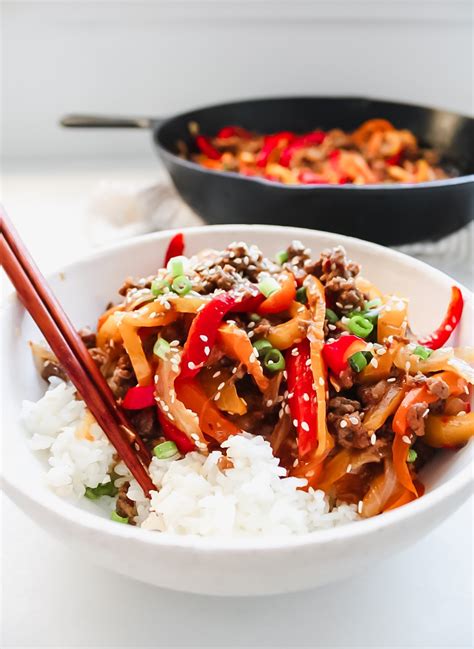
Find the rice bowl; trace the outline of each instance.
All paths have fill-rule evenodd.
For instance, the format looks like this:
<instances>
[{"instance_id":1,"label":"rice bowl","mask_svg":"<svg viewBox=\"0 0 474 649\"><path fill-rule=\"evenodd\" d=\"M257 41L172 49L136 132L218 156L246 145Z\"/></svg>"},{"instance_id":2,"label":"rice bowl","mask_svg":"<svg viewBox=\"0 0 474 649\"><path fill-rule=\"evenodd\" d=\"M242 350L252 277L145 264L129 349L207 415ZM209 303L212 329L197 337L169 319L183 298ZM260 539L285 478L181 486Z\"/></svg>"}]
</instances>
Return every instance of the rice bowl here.
<instances>
[{"instance_id":1,"label":"rice bowl","mask_svg":"<svg viewBox=\"0 0 474 649\"><path fill-rule=\"evenodd\" d=\"M5 473L7 490L17 501L25 503L30 514L60 534L74 530L74 546L84 548L84 534L100 539L105 533L108 559L101 550L94 556L103 564L152 583L196 592L235 593L293 590L334 580L369 562L368 551L373 559L405 546L439 520L440 516L433 516L433 508L446 513L459 505L470 490L469 458L470 448L461 449L454 457L444 453L425 478L429 492L419 501L370 521L360 521L334 529L311 532L316 527L303 527L301 536L286 536L254 538L212 539L154 534L138 529L129 529L101 520L91 503L85 503L82 508L63 502L47 491L42 481L45 465L29 458L24 436L19 445L8 440ZM79 289L90 262L84 262L78 271L66 270L66 282L56 281L54 288L77 324L90 322L105 301L106 294L117 281L114 264L122 256L127 255L127 267L134 266L140 273L138 262L152 270L155 254L152 244L165 238L160 235L133 242L99 257L104 290L95 287L90 295L81 298ZM441 291L451 281L440 273L397 254L371 245L346 239L344 243L353 256L377 269L379 254L385 257L385 276L379 281L391 290L402 282L403 293L415 294L413 268L421 278L437 283ZM288 234L285 229L243 228L198 229L187 233L193 248L197 251L211 231L218 244L236 238L250 237L265 248L275 249L284 237L295 236L317 249L339 242L343 238L298 230ZM281 578L268 572L268 567L296 548L300 547L301 557L296 563L294 574ZM16 321L23 329L20 340L13 338L10 342L25 366L28 352L18 346L34 336L33 329L26 328L19 307L14 307ZM28 391L15 389L11 405L18 412L18 401L27 396L36 400L42 392L33 372L28 379ZM214 577L231 557L237 562L227 584L217 584ZM418 328L429 330L431 321L440 320L434 304L424 313L414 315L425 323ZM127 566L116 559L124 550L125 541L138 547ZM12 470L20 460L32 470L25 483L19 483L17 472ZM375 539L377 530L391 531L388 541L381 546ZM469 319L458 335L463 345L469 342ZM313 495L311 506L319 507L322 519L326 514L324 504ZM342 566L334 565L341 551L351 555ZM188 562L196 552L200 553L199 567ZM145 555L157 563L150 571L145 565ZM190 572L179 570L176 561L187 563ZM206 467L206 482L211 482L212 467ZM140 260L128 252L134 247L140 251ZM266 443L256 440L255 444L263 451ZM198 583L192 577L197 569L199 574ZM357 517L352 508L347 519ZM75 305L70 298L71 290L76 296ZM321 521L321 527L334 524ZM220 528L218 536L227 534ZM17 417L11 414L12 425ZM200 570L205 564L207 573ZM309 504L301 509L308 511Z\"/></svg>"}]
</instances>

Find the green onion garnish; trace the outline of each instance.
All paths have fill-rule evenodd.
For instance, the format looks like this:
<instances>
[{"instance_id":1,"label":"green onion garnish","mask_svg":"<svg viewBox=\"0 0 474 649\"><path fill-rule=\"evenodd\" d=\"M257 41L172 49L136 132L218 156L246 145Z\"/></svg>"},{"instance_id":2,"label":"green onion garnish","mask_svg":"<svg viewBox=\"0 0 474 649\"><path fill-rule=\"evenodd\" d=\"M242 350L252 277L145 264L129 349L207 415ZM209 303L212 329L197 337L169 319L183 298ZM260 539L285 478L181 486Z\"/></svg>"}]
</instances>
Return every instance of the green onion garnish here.
<instances>
[{"instance_id":1,"label":"green onion garnish","mask_svg":"<svg viewBox=\"0 0 474 649\"><path fill-rule=\"evenodd\" d=\"M410 462L415 462L417 458L417 452L413 449L409 449L407 455L407 462L412 463Z\"/></svg>"},{"instance_id":2,"label":"green onion garnish","mask_svg":"<svg viewBox=\"0 0 474 649\"><path fill-rule=\"evenodd\" d=\"M268 350L265 354L263 363L266 369L271 372L276 372L281 371L285 369L285 360L283 356L279 350L273 348Z\"/></svg>"},{"instance_id":3,"label":"green onion garnish","mask_svg":"<svg viewBox=\"0 0 474 649\"><path fill-rule=\"evenodd\" d=\"M276 254L275 259L278 264L281 265L288 261L289 257L288 252L284 250L281 250Z\"/></svg>"},{"instance_id":4,"label":"green onion garnish","mask_svg":"<svg viewBox=\"0 0 474 649\"><path fill-rule=\"evenodd\" d=\"M367 359L363 352L359 351L349 357L348 361L352 369L357 372L361 372L367 365L370 359Z\"/></svg>"},{"instance_id":5,"label":"green onion garnish","mask_svg":"<svg viewBox=\"0 0 474 649\"><path fill-rule=\"evenodd\" d=\"M177 447L175 443L171 441L166 441L161 443L154 447L153 451L155 456L159 459L168 459L174 456L178 451Z\"/></svg>"},{"instance_id":6,"label":"green onion garnish","mask_svg":"<svg viewBox=\"0 0 474 649\"><path fill-rule=\"evenodd\" d=\"M184 274L184 261L186 258L182 256L178 256L170 259L167 265L167 270L172 274L173 278L178 277Z\"/></svg>"},{"instance_id":7,"label":"green onion garnish","mask_svg":"<svg viewBox=\"0 0 474 649\"><path fill-rule=\"evenodd\" d=\"M296 301L297 301L303 304L306 304L308 300L307 299L307 291L305 287L301 287L297 289L296 294Z\"/></svg>"},{"instance_id":8,"label":"green onion garnish","mask_svg":"<svg viewBox=\"0 0 474 649\"><path fill-rule=\"evenodd\" d=\"M339 317L337 315L332 309L326 308L326 311L325 316L329 323L334 324L335 324L339 321Z\"/></svg>"},{"instance_id":9,"label":"green onion garnish","mask_svg":"<svg viewBox=\"0 0 474 649\"><path fill-rule=\"evenodd\" d=\"M184 275L180 275L174 279L171 286L173 291L179 295L183 296L187 294L192 288L192 284L190 280Z\"/></svg>"},{"instance_id":10,"label":"green onion garnish","mask_svg":"<svg viewBox=\"0 0 474 649\"><path fill-rule=\"evenodd\" d=\"M161 359L166 360L168 354L169 354L171 347L169 343L164 338L158 337L154 345L153 349L153 353Z\"/></svg>"},{"instance_id":11,"label":"green onion garnish","mask_svg":"<svg viewBox=\"0 0 474 649\"><path fill-rule=\"evenodd\" d=\"M161 295L166 292L170 290L170 283L164 279L158 280L160 279L153 279L151 286L151 292L155 297Z\"/></svg>"},{"instance_id":12,"label":"green onion garnish","mask_svg":"<svg viewBox=\"0 0 474 649\"><path fill-rule=\"evenodd\" d=\"M365 303L365 310L369 310L381 306L382 302L381 298L375 298Z\"/></svg>"},{"instance_id":13,"label":"green onion garnish","mask_svg":"<svg viewBox=\"0 0 474 649\"><path fill-rule=\"evenodd\" d=\"M431 356L432 352L432 350L426 347L418 345L419 346L416 346L412 353L420 357L421 359L426 360Z\"/></svg>"},{"instance_id":14,"label":"green onion garnish","mask_svg":"<svg viewBox=\"0 0 474 649\"><path fill-rule=\"evenodd\" d=\"M129 518L120 516L116 511L112 511L110 518L114 521L119 523L126 524L129 522Z\"/></svg>"},{"instance_id":15,"label":"green onion garnish","mask_svg":"<svg viewBox=\"0 0 474 649\"><path fill-rule=\"evenodd\" d=\"M363 317L367 320L375 327L378 321L379 313L377 310L371 310L363 313Z\"/></svg>"},{"instance_id":16,"label":"green onion garnish","mask_svg":"<svg viewBox=\"0 0 474 649\"><path fill-rule=\"evenodd\" d=\"M355 315L351 317L348 323L348 328L353 334L362 338L366 338L374 329L374 325L367 319L361 315Z\"/></svg>"},{"instance_id":17,"label":"green onion garnish","mask_svg":"<svg viewBox=\"0 0 474 649\"><path fill-rule=\"evenodd\" d=\"M256 351L258 356L260 356L262 351L272 349L272 345L271 344L268 340L264 339L259 339L259 340L254 341L253 346Z\"/></svg>"},{"instance_id":18,"label":"green onion garnish","mask_svg":"<svg viewBox=\"0 0 474 649\"><path fill-rule=\"evenodd\" d=\"M86 487L85 496L90 499L93 500L97 499L103 496L115 496L119 490L115 486L112 480L110 482L103 484L99 484L96 488Z\"/></svg>"},{"instance_id":19,"label":"green onion garnish","mask_svg":"<svg viewBox=\"0 0 474 649\"><path fill-rule=\"evenodd\" d=\"M259 314L255 313L251 313L249 316L250 321L254 322L258 322L261 320L261 316Z\"/></svg>"},{"instance_id":20,"label":"green onion garnish","mask_svg":"<svg viewBox=\"0 0 474 649\"><path fill-rule=\"evenodd\" d=\"M275 279L271 277L267 277L258 283L258 288L263 295L268 298L271 295L280 289L280 285Z\"/></svg>"}]
</instances>

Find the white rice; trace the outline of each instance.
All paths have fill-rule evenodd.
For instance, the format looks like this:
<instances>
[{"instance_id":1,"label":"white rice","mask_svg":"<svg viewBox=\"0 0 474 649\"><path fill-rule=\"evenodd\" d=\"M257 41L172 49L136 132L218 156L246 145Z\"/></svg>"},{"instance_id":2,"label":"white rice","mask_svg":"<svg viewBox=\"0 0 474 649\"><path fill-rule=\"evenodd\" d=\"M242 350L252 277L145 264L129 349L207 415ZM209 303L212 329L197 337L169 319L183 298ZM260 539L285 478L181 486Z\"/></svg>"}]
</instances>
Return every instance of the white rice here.
<instances>
[{"instance_id":1,"label":"white rice","mask_svg":"<svg viewBox=\"0 0 474 649\"><path fill-rule=\"evenodd\" d=\"M270 444L261 437L244 434L230 437L223 445L227 450L227 457L234 467L221 471L217 465L222 452L216 450L207 456L194 452L181 459L151 460L150 473L157 488L149 502L122 462L114 465L114 450L97 424L93 423L90 428L93 439L84 438L82 434L86 409L83 402L75 399L75 389L70 385L54 377L46 394L36 403L24 402L23 417L27 430L32 434L31 445L34 450L48 450L50 468L46 476L47 483L61 496L82 497L86 487L95 487L110 480L109 472L112 468L119 477L115 482L117 486L130 481L127 496L137 503L136 524L147 529L169 534L209 536L249 536L302 534L343 524L359 518L355 506L343 504L331 507L324 492L311 489L307 492L297 488L305 485L305 480L289 477L273 455Z\"/></svg>"}]
</instances>

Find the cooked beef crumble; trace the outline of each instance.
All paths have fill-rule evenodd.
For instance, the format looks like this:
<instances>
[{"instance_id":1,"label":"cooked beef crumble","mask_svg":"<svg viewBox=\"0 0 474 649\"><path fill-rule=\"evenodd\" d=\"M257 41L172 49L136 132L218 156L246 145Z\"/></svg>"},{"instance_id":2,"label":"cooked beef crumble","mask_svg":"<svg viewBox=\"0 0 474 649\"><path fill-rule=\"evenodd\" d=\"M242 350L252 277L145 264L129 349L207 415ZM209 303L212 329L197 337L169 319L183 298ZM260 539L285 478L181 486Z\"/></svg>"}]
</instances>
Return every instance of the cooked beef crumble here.
<instances>
[{"instance_id":1,"label":"cooked beef crumble","mask_svg":"<svg viewBox=\"0 0 474 649\"><path fill-rule=\"evenodd\" d=\"M416 403L409 407L407 411L407 423L410 430L417 436L423 436L425 433L425 414L428 409L428 404L425 402L419 402L421 403Z\"/></svg>"},{"instance_id":2,"label":"cooked beef crumble","mask_svg":"<svg viewBox=\"0 0 474 649\"><path fill-rule=\"evenodd\" d=\"M354 400L339 396L331 399L328 404L328 411L327 420L340 446L347 448L355 448L359 449L366 448L370 445L370 437L362 422L362 407L359 401Z\"/></svg>"},{"instance_id":3,"label":"cooked beef crumble","mask_svg":"<svg viewBox=\"0 0 474 649\"><path fill-rule=\"evenodd\" d=\"M124 483L119 489L117 497L116 506L116 510L119 516L128 518L130 524L134 524L132 519L137 515L137 511L135 502L134 502L127 497L127 492L129 487L129 483Z\"/></svg>"}]
</instances>

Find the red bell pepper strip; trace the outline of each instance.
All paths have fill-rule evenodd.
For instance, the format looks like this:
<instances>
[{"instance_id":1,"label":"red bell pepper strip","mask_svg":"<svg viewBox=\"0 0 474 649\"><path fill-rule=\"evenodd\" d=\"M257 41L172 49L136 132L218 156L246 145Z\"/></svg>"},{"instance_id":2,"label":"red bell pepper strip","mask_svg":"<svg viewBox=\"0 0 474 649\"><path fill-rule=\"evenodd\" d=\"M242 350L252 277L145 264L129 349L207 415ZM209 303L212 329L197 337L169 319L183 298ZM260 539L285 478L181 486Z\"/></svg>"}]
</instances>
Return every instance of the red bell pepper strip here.
<instances>
[{"instance_id":1,"label":"red bell pepper strip","mask_svg":"<svg viewBox=\"0 0 474 649\"><path fill-rule=\"evenodd\" d=\"M295 300L296 292L296 283L294 277L291 273L285 273L279 289L277 290L262 302L258 310L258 314L270 314L279 313L288 309Z\"/></svg>"},{"instance_id":2,"label":"red bell pepper strip","mask_svg":"<svg viewBox=\"0 0 474 649\"><path fill-rule=\"evenodd\" d=\"M231 293L223 293L218 295L205 305L203 309L197 313L191 325L186 342L184 346L181 361L180 379L195 377L207 359L214 344L217 336L218 329L224 317L238 302L238 298Z\"/></svg>"},{"instance_id":3,"label":"red bell pepper strip","mask_svg":"<svg viewBox=\"0 0 474 649\"><path fill-rule=\"evenodd\" d=\"M266 137L262 148L256 158L256 165L260 167L264 167L267 165L270 155L274 150L278 146L285 141L289 143L294 139L294 134L289 131L282 131Z\"/></svg>"},{"instance_id":4,"label":"red bell pepper strip","mask_svg":"<svg viewBox=\"0 0 474 649\"><path fill-rule=\"evenodd\" d=\"M294 139L289 146L284 149L280 157L279 164L286 167L289 167L292 157L296 151L302 148L313 145L318 145L322 143L326 137L326 133L320 130L318 130Z\"/></svg>"},{"instance_id":5,"label":"red bell pepper strip","mask_svg":"<svg viewBox=\"0 0 474 649\"><path fill-rule=\"evenodd\" d=\"M313 385L313 376L311 365L309 340L306 338L288 350L285 356L287 376L287 383L289 392L288 401L293 422L297 430L298 448L298 456L301 461L317 447L317 414L316 395Z\"/></svg>"},{"instance_id":6,"label":"red bell pepper strip","mask_svg":"<svg viewBox=\"0 0 474 649\"><path fill-rule=\"evenodd\" d=\"M236 302L236 303L230 310L231 313L247 312L256 312L265 299L264 295L259 292L254 295L250 295L245 297L241 300Z\"/></svg>"},{"instance_id":7,"label":"red bell pepper strip","mask_svg":"<svg viewBox=\"0 0 474 649\"><path fill-rule=\"evenodd\" d=\"M216 148L212 146L207 137L200 135L195 138L195 140L198 147L203 154L209 158L213 160L218 160L223 156Z\"/></svg>"},{"instance_id":8,"label":"red bell pepper strip","mask_svg":"<svg viewBox=\"0 0 474 649\"><path fill-rule=\"evenodd\" d=\"M251 136L250 132L242 127L236 126L225 126L220 129L217 134L217 138L223 139L235 136L243 138L250 138Z\"/></svg>"},{"instance_id":9,"label":"red bell pepper strip","mask_svg":"<svg viewBox=\"0 0 474 649\"><path fill-rule=\"evenodd\" d=\"M184 433L175 426L158 407L158 418L162 431L163 435L166 439L175 443L180 453L184 455L187 453L195 450L195 443Z\"/></svg>"},{"instance_id":10,"label":"red bell pepper strip","mask_svg":"<svg viewBox=\"0 0 474 649\"><path fill-rule=\"evenodd\" d=\"M310 170L303 170L299 172L298 178L299 182L303 184L327 184L327 179L321 174L317 174Z\"/></svg>"},{"instance_id":11,"label":"red bell pepper strip","mask_svg":"<svg viewBox=\"0 0 474 649\"><path fill-rule=\"evenodd\" d=\"M164 263L164 267L166 267L170 259L174 257L183 255L185 246L184 241L184 236L181 232L174 235L171 239L165 254Z\"/></svg>"},{"instance_id":12,"label":"red bell pepper strip","mask_svg":"<svg viewBox=\"0 0 474 649\"><path fill-rule=\"evenodd\" d=\"M439 327L430 335L418 341L419 344L434 350L443 346L447 341L458 324L462 315L464 302L462 293L457 286L452 286L451 291L451 299L444 319Z\"/></svg>"},{"instance_id":13,"label":"red bell pepper strip","mask_svg":"<svg viewBox=\"0 0 474 649\"><path fill-rule=\"evenodd\" d=\"M153 406L155 405L154 392L154 386L152 385L142 386L138 385L130 388L127 392L123 400L122 405L123 408L129 410L138 410Z\"/></svg>"},{"instance_id":14,"label":"red bell pepper strip","mask_svg":"<svg viewBox=\"0 0 474 649\"><path fill-rule=\"evenodd\" d=\"M391 156L385 160L386 164L390 166L398 166L401 160L402 154L402 150L399 151L399 152Z\"/></svg>"},{"instance_id":15,"label":"red bell pepper strip","mask_svg":"<svg viewBox=\"0 0 474 649\"><path fill-rule=\"evenodd\" d=\"M351 355L355 353L366 349L367 344L363 339L351 334L342 336L338 339L324 345L322 353L325 363L337 377L348 367L348 360Z\"/></svg>"}]
</instances>

